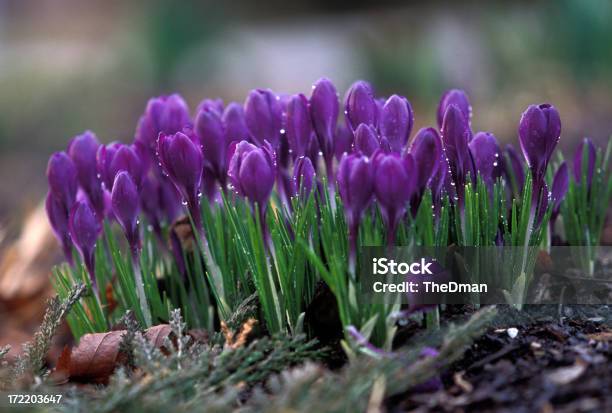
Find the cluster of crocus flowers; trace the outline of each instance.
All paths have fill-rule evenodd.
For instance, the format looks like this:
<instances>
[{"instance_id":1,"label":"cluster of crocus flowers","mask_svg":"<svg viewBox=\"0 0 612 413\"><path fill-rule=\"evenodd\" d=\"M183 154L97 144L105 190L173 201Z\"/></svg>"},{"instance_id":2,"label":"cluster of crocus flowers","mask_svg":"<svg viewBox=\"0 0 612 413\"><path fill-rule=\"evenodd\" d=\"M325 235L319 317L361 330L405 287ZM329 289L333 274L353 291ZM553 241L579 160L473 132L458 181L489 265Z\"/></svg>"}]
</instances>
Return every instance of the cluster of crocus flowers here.
<instances>
[{"instance_id":1,"label":"cluster of crocus flowers","mask_svg":"<svg viewBox=\"0 0 612 413\"><path fill-rule=\"evenodd\" d=\"M550 104L528 106L519 123L519 138L523 157L510 145L503 151L492 132L472 132L472 108L465 92L454 88L443 95L437 110L437 125L423 128L412 134L415 117L410 101L402 96L378 97L369 83L358 80L347 90L342 105L336 88L330 80L323 78L314 83L310 94L283 95L264 88L251 91L243 103L204 99L192 114L184 99L177 94L150 99L136 129L133 142L101 145L93 133L86 132L72 139L66 150L52 155L48 165L49 192L47 204L49 219L69 261L72 262L72 246L79 251L95 286L94 250L104 220L117 222L125 235L137 266L141 238L140 213L160 238L163 228L177 219L182 211L189 214L196 230L205 242L206 237L200 213L203 198L213 205L220 203L222 196L230 202L237 197L243 198L259 212L265 235L265 215L276 187L276 202L284 203L289 214L294 197L303 202L313 193L328 190L332 204L337 190L341 200L348 229L350 267L354 269L360 224L365 212L374 207L379 209L385 226L388 245L394 244L396 231L409 214L415 215L426 191L430 191L435 214L445 196L461 212L465 186L481 177L489 192L499 179L509 180L508 195L516 197L525 182L526 165L534 181L534 214L552 205L554 216L567 189L567 166L562 166L555 176L550 197L545 179L552 153L560 137L561 126L558 111ZM574 172L582 170L581 161L592 163L591 141L585 141L586 157L581 150L574 160ZM321 183L325 175L328 183L326 189Z\"/></svg>"}]
</instances>

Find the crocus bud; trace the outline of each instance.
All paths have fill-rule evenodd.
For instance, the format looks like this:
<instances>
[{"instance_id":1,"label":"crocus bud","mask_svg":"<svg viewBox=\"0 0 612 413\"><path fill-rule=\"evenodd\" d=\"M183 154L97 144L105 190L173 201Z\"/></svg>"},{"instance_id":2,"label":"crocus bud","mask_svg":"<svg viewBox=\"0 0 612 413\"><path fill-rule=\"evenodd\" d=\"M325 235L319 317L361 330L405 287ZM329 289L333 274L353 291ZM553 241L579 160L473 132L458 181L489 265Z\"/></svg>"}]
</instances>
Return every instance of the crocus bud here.
<instances>
[{"instance_id":1,"label":"crocus bud","mask_svg":"<svg viewBox=\"0 0 612 413\"><path fill-rule=\"evenodd\" d=\"M374 159L374 185L376 197L381 208L383 219L387 227L387 232L388 245L392 244L395 236L395 232L397 225L404 215L409 201L414 191L416 182L415 163L411 154L407 154L402 158L397 153L388 154L378 152Z\"/></svg>"},{"instance_id":2,"label":"crocus bud","mask_svg":"<svg viewBox=\"0 0 612 413\"><path fill-rule=\"evenodd\" d=\"M73 261L72 256L72 244L69 231L69 211L61 200L59 199L50 191L47 195L45 203L45 207L49 222L56 237L60 243L67 261L72 265Z\"/></svg>"},{"instance_id":3,"label":"crocus bud","mask_svg":"<svg viewBox=\"0 0 612 413\"><path fill-rule=\"evenodd\" d=\"M312 129L311 118L308 106L308 99L302 94L298 94L290 98L287 104L285 130L288 143L294 158L298 158L305 155L312 135Z\"/></svg>"},{"instance_id":4,"label":"crocus bud","mask_svg":"<svg viewBox=\"0 0 612 413\"><path fill-rule=\"evenodd\" d=\"M560 206L568 190L569 184L569 180L568 169L566 163L562 162L555 174L553 180L552 184L551 197L553 204L551 219L551 227L560 211Z\"/></svg>"},{"instance_id":5,"label":"crocus bud","mask_svg":"<svg viewBox=\"0 0 612 413\"><path fill-rule=\"evenodd\" d=\"M452 105L457 106L464 117L469 127L472 115L472 109L467 94L463 90L457 89L451 89L444 93L440 101L437 112L437 118L438 126L441 130L446 110Z\"/></svg>"},{"instance_id":6,"label":"crocus bud","mask_svg":"<svg viewBox=\"0 0 612 413\"><path fill-rule=\"evenodd\" d=\"M108 190L112 189L112 185L114 176L110 176L109 169L110 169L110 165L117 151L122 145L120 142L113 142L107 145L100 145L97 151L96 156L96 166L98 173L98 175L102 183L104 188Z\"/></svg>"},{"instance_id":7,"label":"crocus bud","mask_svg":"<svg viewBox=\"0 0 612 413\"><path fill-rule=\"evenodd\" d=\"M97 174L97 169L96 156L98 148L100 145L95 135L89 131L86 132L73 138L68 147L68 153L76 167L79 184L86 194L91 204L101 220L105 213L104 192Z\"/></svg>"},{"instance_id":8,"label":"crocus bud","mask_svg":"<svg viewBox=\"0 0 612 413\"><path fill-rule=\"evenodd\" d=\"M442 139L444 147L444 151L450 167L453 181L456 185L461 200L468 174L474 179L474 174L472 160L469 152L468 145L471 133L467 122L460 108L456 105L452 104L447 109L444 118L441 130Z\"/></svg>"},{"instance_id":9,"label":"crocus bud","mask_svg":"<svg viewBox=\"0 0 612 413\"><path fill-rule=\"evenodd\" d=\"M441 139L435 128L423 128L418 131L413 140L410 149L412 155L416 165L416 187L419 193L423 192L427 186L431 178L437 173L440 163L440 159L442 155L442 144Z\"/></svg>"},{"instance_id":10,"label":"crocus bud","mask_svg":"<svg viewBox=\"0 0 612 413\"><path fill-rule=\"evenodd\" d=\"M356 253L359 224L364 211L372 201L374 188L374 172L370 159L358 152L350 155L345 155L342 157L338 167L337 178L340 197L343 203L346 218L349 230L349 271L354 274L356 259Z\"/></svg>"},{"instance_id":11,"label":"crocus bud","mask_svg":"<svg viewBox=\"0 0 612 413\"><path fill-rule=\"evenodd\" d=\"M314 84L310 100L310 112L312 119L312 124L321 150L327 158L331 156L331 152L333 148L333 139L339 113L339 107L338 94L336 88L330 80L325 78L321 78Z\"/></svg>"},{"instance_id":12,"label":"crocus bud","mask_svg":"<svg viewBox=\"0 0 612 413\"><path fill-rule=\"evenodd\" d=\"M135 139L144 142L151 150L155 150L159 133L162 132L167 135L173 134L182 130L184 126L190 123L189 108L184 99L178 94L167 95L149 99L145 112L140 119L137 127Z\"/></svg>"},{"instance_id":13,"label":"crocus bud","mask_svg":"<svg viewBox=\"0 0 612 413\"><path fill-rule=\"evenodd\" d=\"M64 206L68 210L70 209L75 200L78 187L77 170L71 158L64 152L56 152L49 159L46 172L50 190L53 194Z\"/></svg>"},{"instance_id":14,"label":"crocus bud","mask_svg":"<svg viewBox=\"0 0 612 413\"><path fill-rule=\"evenodd\" d=\"M130 246L134 252L140 247L140 239L138 229L139 197L139 193L137 187L129 173L125 170L118 172L113 182L111 197L113 214L122 228Z\"/></svg>"},{"instance_id":15,"label":"crocus bud","mask_svg":"<svg viewBox=\"0 0 612 413\"><path fill-rule=\"evenodd\" d=\"M336 131L334 142L334 153L337 160L339 161L344 154L352 151L354 136L352 132L344 125L339 125Z\"/></svg>"},{"instance_id":16,"label":"crocus bud","mask_svg":"<svg viewBox=\"0 0 612 413\"><path fill-rule=\"evenodd\" d=\"M451 184L447 185L450 180L450 168L443 152L438 159L436 171L431 177L428 185L431 190L435 206L439 206L438 202L442 199L443 190L449 186L453 188ZM418 155L412 152L416 163L418 161ZM454 196L454 193L450 192L448 193L452 196Z\"/></svg>"},{"instance_id":17,"label":"crocus bud","mask_svg":"<svg viewBox=\"0 0 612 413\"><path fill-rule=\"evenodd\" d=\"M346 215L350 227L358 226L362 213L369 205L372 200L374 187L374 176L372 164L369 158L359 153L343 156L339 165L337 177L340 196L343 202Z\"/></svg>"},{"instance_id":18,"label":"crocus bud","mask_svg":"<svg viewBox=\"0 0 612 413\"><path fill-rule=\"evenodd\" d=\"M347 124L351 130L355 131L360 124L364 124L376 127L378 118L378 109L376 104L371 86L367 82L361 81L356 81L347 92L345 99L345 109Z\"/></svg>"},{"instance_id":19,"label":"crocus bud","mask_svg":"<svg viewBox=\"0 0 612 413\"><path fill-rule=\"evenodd\" d=\"M74 205L70 212L69 221L69 228L72 241L80 253L90 276L94 291L97 292L95 273L95 249L98 236L101 230L100 225L95 213L87 201L77 201Z\"/></svg>"},{"instance_id":20,"label":"crocus bud","mask_svg":"<svg viewBox=\"0 0 612 413\"><path fill-rule=\"evenodd\" d=\"M107 172L108 177L112 182L120 171L125 171L129 173L135 185L139 188L141 187L143 172L142 164L138 154L133 146L120 144L115 154L111 160ZM111 190L112 186L109 186L108 189Z\"/></svg>"},{"instance_id":21,"label":"crocus bud","mask_svg":"<svg viewBox=\"0 0 612 413\"><path fill-rule=\"evenodd\" d=\"M396 95L392 95L385 103L381 112L379 127L381 135L387 139L393 152L400 153L403 151L408 141L414 122L414 117L411 105L406 98Z\"/></svg>"},{"instance_id":22,"label":"crocus bud","mask_svg":"<svg viewBox=\"0 0 612 413\"><path fill-rule=\"evenodd\" d=\"M505 173L509 183L515 181L513 185L512 191L516 197L520 193L525 181L525 169L523 161L514 147L509 143L506 147L506 152L504 162L504 167Z\"/></svg>"},{"instance_id":23,"label":"crocus bud","mask_svg":"<svg viewBox=\"0 0 612 413\"><path fill-rule=\"evenodd\" d=\"M227 163L227 150L228 146L221 116L216 110L209 108L202 108L197 116L195 123L195 131L201 143L204 154L204 161L207 167L222 186L225 187Z\"/></svg>"},{"instance_id":24,"label":"crocus bud","mask_svg":"<svg viewBox=\"0 0 612 413\"><path fill-rule=\"evenodd\" d=\"M203 167L203 156L199 146L195 143L185 134L180 131L173 135L160 134L157 151L162 168L174 185L188 206L198 230L201 230L200 225L200 216L198 207L199 203L198 195L201 183Z\"/></svg>"},{"instance_id":25,"label":"crocus bud","mask_svg":"<svg viewBox=\"0 0 612 413\"><path fill-rule=\"evenodd\" d=\"M592 140L588 138L584 138L575 150L573 162L573 169L575 182L579 185L582 183L583 169L582 163L583 159L584 151L586 151L586 157L587 161L586 170L586 179L587 187L590 188L595 167L596 157L596 150Z\"/></svg>"},{"instance_id":26,"label":"crocus bud","mask_svg":"<svg viewBox=\"0 0 612 413\"><path fill-rule=\"evenodd\" d=\"M249 133L246 124L242 105L232 101L225 109L222 116L222 121L226 135L226 137L228 144L235 141L245 140L249 138Z\"/></svg>"},{"instance_id":27,"label":"crocus bud","mask_svg":"<svg viewBox=\"0 0 612 413\"><path fill-rule=\"evenodd\" d=\"M522 115L519 126L519 138L522 151L529 167L533 175L535 189L543 180L549 160L560 137L561 129L561 123L559 114L555 107L549 104L542 104L538 105L530 105Z\"/></svg>"},{"instance_id":28,"label":"crocus bud","mask_svg":"<svg viewBox=\"0 0 612 413\"><path fill-rule=\"evenodd\" d=\"M247 97L244 108L246 125L254 142L261 146L266 139L276 150L280 142L280 131L282 127L282 109L280 105L278 97L270 90L266 89L257 89L251 91Z\"/></svg>"},{"instance_id":29,"label":"crocus bud","mask_svg":"<svg viewBox=\"0 0 612 413\"><path fill-rule=\"evenodd\" d=\"M484 132L478 132L470 142L469 147L476 170L480 175L487 186L490 192L496 180L501 176L502 170L502 166L500 160L500 149L496 138L492 133Z\"/></svg>"},{"instance_id":30,"label":"crocus bud","mask_svg":"<svg viewBox=\"0 0 612 413\"><path fill-rule=\"evenodd\" d=\"M269 151L263 148L259 148L245 141L241 141L236 147L236 149L230 161L230 166L228 172L228 176L233 186L239 194L246 197L253 203L259 204L260 208L264 209L267 203L273 187L275 178L275 169L274 162Z\"/></svg>"},{"instance_id":31,"label":"crocus bud","mask_svg":"<svg viewBox=\"0 0 612 413\"><path fill-rule=\"evenodd\" d=\"M207 98L202 100L199 104L196 109L196 115L200 112L205 109L209 110L213 110L215 112L220 116L223 114L224 108L223 100L219 98L213 99Z\"/></svg>"},{"instance_id":32,"label":"crocus bud","mask_svg":"<svg viewBox=\"0 0 612 413\"><path fill-rule=\"evenodd\" d=\"M294 194L299 195L305 198L309 196L313 186L316 181L316 173L311 161L308 157L302 156L296 160L293 173Z\"/></svg>"},{"instance_id":33,"label":"crocus bud","mask_svg":"<svg viewBox=\"0 0 612 413\"><path fill-rule=\"evenodd\" d=\"M380 143L376 131L372 126L362 123L357 128L355 132L355 137L354 142L355 150L359 151L366 156L372 156L374 152L380 148Z\"/></svg>"}]
</instances>

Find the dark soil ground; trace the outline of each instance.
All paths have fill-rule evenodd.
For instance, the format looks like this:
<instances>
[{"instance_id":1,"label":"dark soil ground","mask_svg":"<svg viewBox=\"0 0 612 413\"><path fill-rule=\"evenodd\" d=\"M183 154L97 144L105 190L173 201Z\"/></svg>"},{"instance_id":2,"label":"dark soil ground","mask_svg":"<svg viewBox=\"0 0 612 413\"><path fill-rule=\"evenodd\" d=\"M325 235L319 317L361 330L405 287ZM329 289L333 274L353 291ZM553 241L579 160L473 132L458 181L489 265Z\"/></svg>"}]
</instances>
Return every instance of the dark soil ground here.
<instances>
[{"instance_id":1,"label":"dark soil ground","mask_svg":"<svg viewBox=\"0 0 612 413\"><path fill-rule=\"evenodd\" d=\"M605 306L529 306L521 312L502 306L494 326L467 350L463 358L459 360L442 376L443 388L433 393L415 393L403 395L388 401L388 411L446 412L612 412L612 308ZM443 319L459 318L474 311L466 307L455 307L443 314Z\"/></svg>"}]
</instances>

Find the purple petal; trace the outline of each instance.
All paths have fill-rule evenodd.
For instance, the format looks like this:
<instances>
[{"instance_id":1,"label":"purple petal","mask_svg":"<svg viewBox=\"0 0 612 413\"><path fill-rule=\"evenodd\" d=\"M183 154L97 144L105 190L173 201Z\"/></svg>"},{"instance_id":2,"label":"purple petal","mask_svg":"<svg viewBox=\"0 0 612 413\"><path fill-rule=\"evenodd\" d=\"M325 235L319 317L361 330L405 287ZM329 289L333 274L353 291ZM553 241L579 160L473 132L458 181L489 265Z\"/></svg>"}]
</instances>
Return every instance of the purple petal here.
<instances>
[{"instance_id":1,"label":"purple petal","mask_svg":"<svg viewBox=\"0 0 612 413\"><path fill-rule=\"evenodd\" d=\"M376 131L372 126L362 123L357 128L355 132L354 146L356 150L361 152L365 155L369 157L377 150L380 148L380 143Z\"/></svg>"},{"instance_id":2,"label":"purple petal","mask_svg":"<svg viewBox=\"0 0 612 413\"><path fill-rule=\"evenodd\" d=\"M355 131L360 124L365 124L373 127L377 127L378 113L378 108L376 104L371 86L367 83L363 81L357 81L348 89L345 99L345 105L347 124L351 130Z\"/></svg>"},{"instance_id":3,"label":"purple petal","mask_svg":"<svg viewBox=\"0 0 612 413\"><path fill-rule=\"evenodd\" d=\"M287 103L286 122L285 130L288 143L294 158L298 158L305 155L312 135L312 131L311 116L308 107L308 100L302 93L291 97Z\"/></svg>"},{"instance_id":4,"label":"purple petal","mask_svg":"<svg viewBox=\"0 0 612 413\"><path fill-rule=\"evenodd\" d=\"M410 104L406 98L396 95L392 95L386 102L382 109L379 128L382 136L388 140L392 151L399 153L403 151L408 141L414 122L414 115Z\"/></svg>"},{"instance_id":5,"label":"purple petal","mask_svg":"<svg viewBox=\"0 0 612 413\"><path fill-rule=\"evenodd\" d=\"M317 137L318 143L325 156L329 157L333 148L332 143L339 113L339 107L338 94L336 88L329 79L323 78L315 82L309 102L313 128Z\"/></svg>"},{"instance_id":6,"label":"purple petal","mask_svg":"<svg viewBox=\"0 0 612 413\"><path fill-rule=\"evenodd\" d=\"M437 112L437 118L438 126L441 130L442 127L444 116L448 108L452 105L457 106L464 117L469 127L472 115L472 109L467 95L464 90L456 89L451 89L444 93L440 101Z\"/></svg>"},{"instance_id":7,"label":"purple petal","mask_svg":"<svg viewBox=\"0 0 612 413\"><path fill-rule=\"evenodd\" d=\"M587 187L590 188L595 167L596 157L596 150L592 140L588 138L584 138L577 147L575 153L574 152L573 168L575 182L580 185L582 181L583 169L582 165L583 155L583 151L587 150L587 161L588 163L586 169L587 175L586 177Z\"/></svg>"},{"instance_id":8,"label":"purple petal","mask_svg":"<svg viewBox=\"0 0 612 413\"><path fill-rule=\"evenodd\" d=\"M437 131L433 128L422 128L416 134L410 148L410 152L413 156L416 163L417 183L417 187L421 193L428 184L431 178L437 173L440 163L440 159L442 155L442 141Z\"/></svg>"},{"instance_id":9,"label":"purple petal","mask_svg":"<svg viewBox=\"0 0 612 413\"><path fill-rule=\"evenodd\" d=\"M278 97L271 90L257 89L250 92L245 102L244 112L246 124L252 138L258 145L262 145L265 140L269 141L275 149L278 148L282 123L282 110Z\"/></svg>"}]
</instances>

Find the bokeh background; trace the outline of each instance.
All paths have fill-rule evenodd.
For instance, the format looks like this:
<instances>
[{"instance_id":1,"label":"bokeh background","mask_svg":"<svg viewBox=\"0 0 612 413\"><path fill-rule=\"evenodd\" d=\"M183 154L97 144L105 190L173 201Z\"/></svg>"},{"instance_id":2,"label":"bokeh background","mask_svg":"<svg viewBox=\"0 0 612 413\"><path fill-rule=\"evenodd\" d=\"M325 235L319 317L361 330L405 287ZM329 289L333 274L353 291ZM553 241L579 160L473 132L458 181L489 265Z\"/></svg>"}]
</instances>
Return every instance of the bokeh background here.
<instances>
[{"instance_id":1,"label":"bokeh background","mask_svg":"<svg viewBox=\"0 0 612 413\"><path fill-rule=\"evenodd\" d=\"M108 1L52 0L20 1L0 0L0 222L6 233L43 197L45 189L44 169L50 152L64 148L70 137L89 128L103 141L131 139L148 97L177 91L194 107L204 96L242 101L250 88L267 86L279 92L309 91L311 83L323 75L332 79L342 92L358 77L371 81L381 96L393 92L406 95L415 107L417 126L432 124L438 98L447 87L467 89L474 107L474 129L493 131L501 141L516 141L517 122L524 108L531 103L550 101L559 108L563 122L562 147L567 150L583 135L604 143L612 131L612 3L606 0L580 0L488 2L322 0L312 1Z\"/></svg>"},{"instance_id":2,"label":"bokeh background","mask_svg":"<svg viewBox=\"0 0 612 413\"><path fill-rule=\"evenodd\" d=\"M324 75L334 80L342 94L354 80L361 78L371 81L380 96L396 93L407 96L415 109L417 128L434 124L438 99L444 90L453 86L468 91L474 108L474 129L492 131L503 142L517 142L517 126L522 111L531 103L551 102L559 109L563 123L561 146L567 155L584 135L602 144L611 138L612 121L612 2L605 0L574 0L493 2L460 1L324 0L129 1L113 0L0 0L0 326L0 345L12 344L16 353L40 323L44 309L44 298L54 293L49 282L50 268L60 256L40 204L46 192L45 168L50 152L63 149L72 136L91 128L103 142L132 139L136 123L149 97L174 92L182 94L193 108L204 96L242 101L250 89L263 86L284 93L309 92L312 82ZM65 331L53 351L58 352L70 335Z\"/></svg>"}]
</instances>

